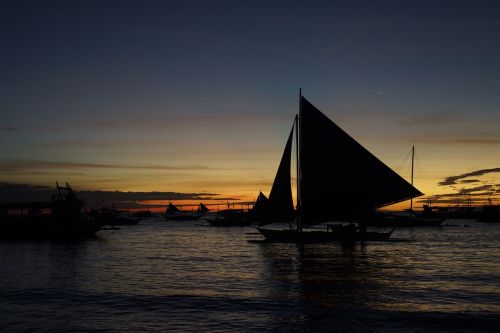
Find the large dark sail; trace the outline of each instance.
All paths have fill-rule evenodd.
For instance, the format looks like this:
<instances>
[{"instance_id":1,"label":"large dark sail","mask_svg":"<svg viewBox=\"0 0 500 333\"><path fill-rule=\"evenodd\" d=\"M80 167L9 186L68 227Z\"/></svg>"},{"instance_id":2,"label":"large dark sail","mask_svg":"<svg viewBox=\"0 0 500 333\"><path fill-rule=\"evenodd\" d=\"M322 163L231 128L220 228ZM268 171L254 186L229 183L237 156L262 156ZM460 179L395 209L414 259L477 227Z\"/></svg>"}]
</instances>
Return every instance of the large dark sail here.
<instances>
[{"instance_id":1,"label":"large dark sail","mask_svg":"<svg viewBox=\"0 0 500 333\"><path fill-rule=\"evenodd\" d=\"M293 217L293 202L291 188L291 177L290 173L293 132L293 126L292 128L276 175L273 184L266 207L266 219L270 222L291 221Z\"/></svg>"},{"instance_id":2,"label":"large dark sail","mask_svg":"<svg viewBox=\"0 0 500 333\"><path fill-rule=\"evenodd\" d=\"M302 225L308 225L336 219L355 219L365 212L390 204L403 201L423 194L421 193L362 146L328 118L309 102L301 96L299 157L300 167L300 213Z\"/></svg>"}]
</instances>

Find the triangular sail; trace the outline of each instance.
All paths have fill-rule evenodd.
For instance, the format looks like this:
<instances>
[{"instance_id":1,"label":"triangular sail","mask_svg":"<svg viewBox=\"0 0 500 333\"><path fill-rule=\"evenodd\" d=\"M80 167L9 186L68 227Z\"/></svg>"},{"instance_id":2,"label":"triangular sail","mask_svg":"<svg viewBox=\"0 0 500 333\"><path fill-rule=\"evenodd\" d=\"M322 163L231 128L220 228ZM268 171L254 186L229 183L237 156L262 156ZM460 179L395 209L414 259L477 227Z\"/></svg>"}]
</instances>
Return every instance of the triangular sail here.
<instances>
[{"instance_id":1,"label":"triangular sail","mask_svg":"<svg viewBox=\"0 0 500 333\"><path fill-rule=\"evenodd\" d=\"M256 215L261 215L265 213L269 199L261 192L259 192L259 194L254 204L253 210Z\"/></svg>"},{"instance_id":2,"label":"triangular sail","mask_svg":"<svg viewBox=\"0 0 500 333\"><path fill-rule=\"evenodd\" d=\"M254 217L259 224L259 225L263 225L268 223L268 205L269 199L261 192L259 192L259 194L254 204L252 211L252 213Z\"/></svg>"},{"instance_id":3,"label":"triangular sail","mask_svg":"<svg viewBox=\"0 0 500 333\"><path fill-rule=\"evenodd\" d=\"M201 202L197 210L198 215L199 214L204 214L208 212L210 210L202 203Z\"/></svg>"},{"instance_id":4,"label":"triangular sail","mask_svg":"<svg viewBox=\"0 0 500 333\"><path fill-rule=\"evenodd\" d=\"M171 203L170 202L166 210L166 213L175 213L180 212L180 211L176 206Z\"/></svg>"},{"instance_id":5,"label":"triangular sail","mask_svg":"<svg viewBox=\"0 0 500 333\"><path fill-rule=\"evenodd\" d=\"M291 188L291 176L290 172L293 135L293 126L287 141L281 161L275 178L273 184L266 207L266 218L269 222L292 221L294 209Z\"/></svg>"},{"instance_id":6,"label":"triangular sail","mask_svg":"<svg viewBox=\"0 0 500 333\"><path fill-rule=\"evenodd\" d=\"M300 141L299 145L300 181L300 213L302 225L310 225L336 219L355 219L365 212L390 204L403 201L423 194L421 193L362 146L328 118L309 102L301 96L300 101Z\"/></svg>"}]
</instances>

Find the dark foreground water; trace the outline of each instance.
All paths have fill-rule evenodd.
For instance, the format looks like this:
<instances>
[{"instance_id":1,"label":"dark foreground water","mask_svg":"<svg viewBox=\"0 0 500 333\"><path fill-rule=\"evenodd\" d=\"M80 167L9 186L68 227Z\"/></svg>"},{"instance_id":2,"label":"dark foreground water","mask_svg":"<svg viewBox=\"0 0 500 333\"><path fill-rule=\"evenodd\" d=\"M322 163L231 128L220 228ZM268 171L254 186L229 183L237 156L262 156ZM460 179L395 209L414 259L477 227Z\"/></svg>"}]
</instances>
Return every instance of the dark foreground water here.
<instances>
[{"instance_id":1,"label":"dark foreground water","mask_svg":"<svg viewBox=\"0 0 500 333\"><path fill-rule=\"evenodd\" d=\"M125 226L119 231L101 231L95 239L67 242L0 242L0 331L73 332L136 332L141 331L238 332L497 332L500 328L500 224L486 224L468 221L446 221L443 227L397 230L393 237L410 239L405 242L375 243L347 248L338 244L306 245L302 249L293 244L251 244L246 240L259 237L246 235L253 228L217 228L186 222L143 221L138 226Z\"/></svg>"}]
</instances>

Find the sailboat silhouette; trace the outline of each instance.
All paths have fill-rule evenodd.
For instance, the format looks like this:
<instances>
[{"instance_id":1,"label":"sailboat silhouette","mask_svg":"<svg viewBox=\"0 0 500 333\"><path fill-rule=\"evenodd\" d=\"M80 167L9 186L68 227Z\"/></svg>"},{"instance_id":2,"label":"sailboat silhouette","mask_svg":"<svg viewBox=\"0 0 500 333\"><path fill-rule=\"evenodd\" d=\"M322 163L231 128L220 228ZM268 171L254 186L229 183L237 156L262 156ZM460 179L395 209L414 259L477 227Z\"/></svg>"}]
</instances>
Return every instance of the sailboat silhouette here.
<instances>
[{"instance_id":1,"label":"sailboat silhouette","mask_svg":"<svg viewBox=\"0 0 500 333\"><path fill-rule=\"evenodd\" d=\"M352 225L345 227L339 226L327 228L328 232L320 231L303 231L307 227L329 221L357 221L365 214L381 207L424 195L367 150L314 106L300 93L299 102L299 115L295 117L294 125L286 143L284 152L269 197L266 222L289 221L293 215L293 206L290 173L293 135L295 131L297 160L297 189L296 228L287 230L278 230L258 228L259 232L268 240L299 242L310 242L334 240L381 240L390 238L390 232L369 232L363 227L359 228Z\"/></svg>"}]
</instances>

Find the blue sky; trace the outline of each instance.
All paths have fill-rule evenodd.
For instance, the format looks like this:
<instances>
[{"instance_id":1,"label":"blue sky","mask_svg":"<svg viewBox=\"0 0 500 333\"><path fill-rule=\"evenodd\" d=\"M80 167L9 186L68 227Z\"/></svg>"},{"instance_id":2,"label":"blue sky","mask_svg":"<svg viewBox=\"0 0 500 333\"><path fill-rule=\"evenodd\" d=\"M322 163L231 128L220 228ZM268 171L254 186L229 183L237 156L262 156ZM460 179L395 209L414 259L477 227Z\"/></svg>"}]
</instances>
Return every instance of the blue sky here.
<instances>
[{"instance_id":1,"label":"blue sky","mask_svg":"<svg viewBox=\"0 0 500 333\"><path fill-rule=\"evenodd\" d=\"M245 196L260 190L268 192L294 115L298 109L298 89L302 88L305 96L389 166L396 168L414 143L428 179L422 191L437 194L449 190L436 185L446 177L500 166L500 20L500 5L495 1L286 1L3 1L0 5L0 116L1 182L47 184L63 179L87 189L149 190L198 192L203 191Z\"/></svg>"}]
</instances>

